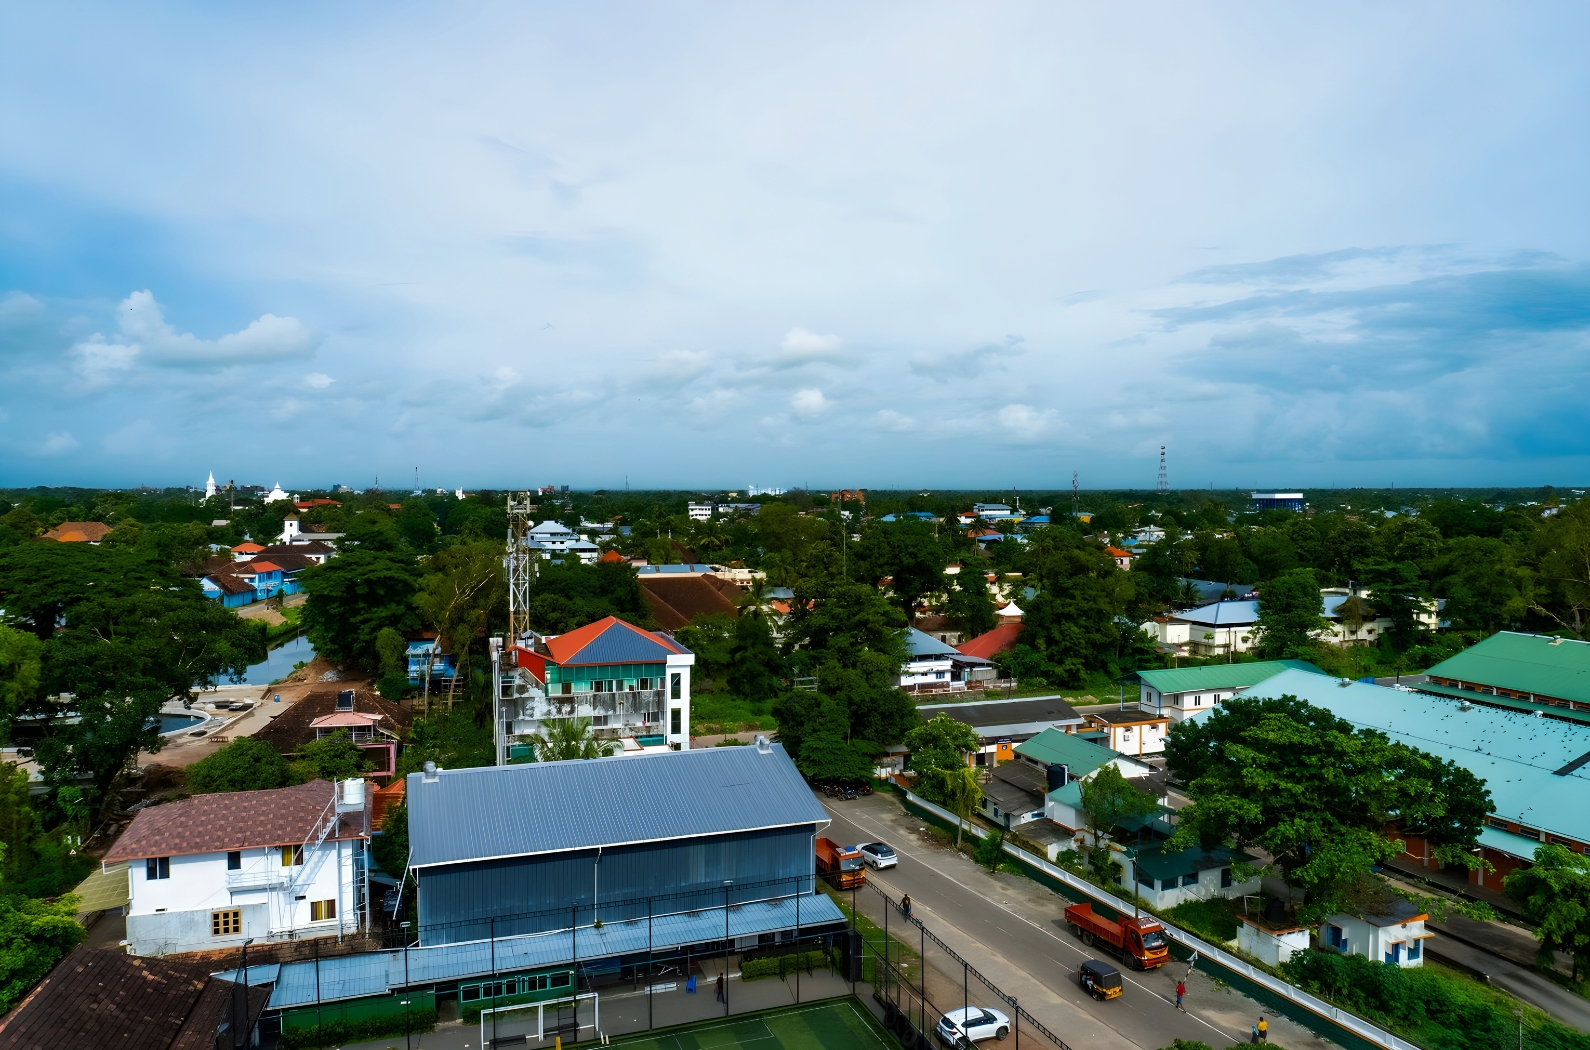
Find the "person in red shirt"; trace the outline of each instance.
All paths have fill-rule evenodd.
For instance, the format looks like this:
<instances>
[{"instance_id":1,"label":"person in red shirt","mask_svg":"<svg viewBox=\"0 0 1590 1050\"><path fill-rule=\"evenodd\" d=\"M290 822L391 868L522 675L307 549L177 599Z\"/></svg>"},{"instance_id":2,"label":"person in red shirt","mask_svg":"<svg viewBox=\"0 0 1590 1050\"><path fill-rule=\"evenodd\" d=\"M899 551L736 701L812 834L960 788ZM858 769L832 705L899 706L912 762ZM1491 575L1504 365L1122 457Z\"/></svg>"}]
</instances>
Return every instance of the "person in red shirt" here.
<instances>
[{"instance_id":1,"label":"person in red shirt","mask_svg":"<svg viewBox=\"0 0 1590 1050\"><path fill-rule=\"evenodd\" d=\"M1183 997L1186 991L1184 982L1178 981L1175 989L1176 1003L1176 1008L1185 1012L1183 1004Z\"/></svg>"}]
</instances>

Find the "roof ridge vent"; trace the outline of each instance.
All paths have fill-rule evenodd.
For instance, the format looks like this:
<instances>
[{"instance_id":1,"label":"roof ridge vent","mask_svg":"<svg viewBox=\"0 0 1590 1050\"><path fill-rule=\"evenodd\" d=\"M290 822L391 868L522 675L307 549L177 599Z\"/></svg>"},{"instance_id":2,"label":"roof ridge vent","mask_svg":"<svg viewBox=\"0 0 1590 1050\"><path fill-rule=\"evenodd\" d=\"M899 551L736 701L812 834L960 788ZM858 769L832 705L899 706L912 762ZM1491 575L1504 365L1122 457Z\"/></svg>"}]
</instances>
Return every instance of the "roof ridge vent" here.
<instances>
[{"instance_id":1,"label":"roof ridge vent","mask_svg":"<svg viewBox=\"0 0 1590 1050\"><path fill-rule=\"evenodd\" d=\"M1560 645L1564 640L1560 637L1554 637L1546 644L1555 646L1556 645Z\"/></svg>"},{"instance_id":2,"label":"roof ridge vent","mask_svg":"<svg viewBox=\"0 0 1590 1050\"><path fill-rule=\"evenodd\" d=\"M438 766L434 761L428 760L423 764L422 782L429 783L437 782L438 778Z\"/></svg>"},{"instance_id":3,"label":"roof ridge vent","mask_svg":"<svg viewBox=\"0 0 1590 1050\"><path fill-rule=\"evenodd\" d=\"M771 742L767 736L758 734L754 739L753 743L757 751L762 754L771 754Z\"/></svg>"}]
</instances>

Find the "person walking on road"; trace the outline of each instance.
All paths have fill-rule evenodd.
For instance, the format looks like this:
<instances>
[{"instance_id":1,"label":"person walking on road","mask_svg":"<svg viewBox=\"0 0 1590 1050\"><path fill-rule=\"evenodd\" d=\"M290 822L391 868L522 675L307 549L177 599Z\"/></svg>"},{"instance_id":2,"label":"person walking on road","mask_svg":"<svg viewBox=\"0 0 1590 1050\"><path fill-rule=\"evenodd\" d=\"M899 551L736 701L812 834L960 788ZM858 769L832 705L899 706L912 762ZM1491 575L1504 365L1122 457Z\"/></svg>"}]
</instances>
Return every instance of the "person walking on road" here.
<instances>
[{"instance_id":1,"label":"person walking on road","mask_svg":"<svg viewBox=\"0 0 1590 1050\"><path fill-rule=\"evenodd\" d=\"M1267 1043L1268 1027L1265 1017L1261 1015L1256 1026L1256 1029L1258 1037L1256 1041L1260 1043Z\"/></svg>"},{"instance_id":2,"label":"person walking on road","mask_svg":"<svg viewBox=\"0 0 1590 1050\"><path fill-rule=\"evenodd\" d=\"M907 919L911 919L912 904L911 899L908 894L902 896L900 903L900 908L903 916Z\"/></svg>"},{"instance_id":3,"label":"person walking on road","mask_svg":"<svg viewBox=\"0 0 1590 1050\"><path fill-rule=\"evenodd\" d=\"M724 975L720 973L716 979L716 1001L720 1003L726 1002L725 995L725 982Z\"/></svg>"},{"instance_id":4,"label":"person walking on road","mask_svg":"<svg viewBox=\"0 0 1590 1050\"><path fill-rule=\"evenodd\" d=\"M1176 999L1175 1004L1176 1008L1185 1012L1183 1004L1183 997L1186 991L1184 982L1178 981L1175 990L1175 995Z\"/></svg>"}]
</instances>

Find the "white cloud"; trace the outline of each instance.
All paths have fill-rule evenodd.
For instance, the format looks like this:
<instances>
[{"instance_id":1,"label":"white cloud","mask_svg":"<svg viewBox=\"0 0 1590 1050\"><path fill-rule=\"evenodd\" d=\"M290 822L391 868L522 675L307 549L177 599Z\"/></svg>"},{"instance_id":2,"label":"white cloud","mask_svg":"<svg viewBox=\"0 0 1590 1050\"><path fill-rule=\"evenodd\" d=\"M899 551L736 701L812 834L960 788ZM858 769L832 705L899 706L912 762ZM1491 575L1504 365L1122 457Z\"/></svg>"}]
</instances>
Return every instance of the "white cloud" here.
<instances>
[{"instance_id":1,"label":"white cloud","mask_svg":"<svg viewBox=\"0 0 1590 1050\"><path fill-rule=\"evenodd\" d=\"M915 429L917 425L916 420L891 409L882 409L874 417L876 425L882 429L898 432L903 432Z\"/></svg>"},{"instance_id":2,"label":"white cloud","mask_svg":"<svg viewBox=\"0 0 1590 1050\"><path fill-rule=\"evenodd\" d=\"M41 455L51 456L63 454L77 447L81 443L69 432L63 431L49 433L38 450Z\"/></svg>"},{"instance_id":3,"label":"white cloud","mask_svg":"<svg viewBox=\"0 0 1590 1050\"><path fill-rule=\"evenodd\" d=\"M843 340L836 334L823 335L799 327L791 329L784 337L780 345L781 352L776 361L780 367L796 367L810 363L834 360L843 345Z\"/></svg>"},{"instance_id":4,"label":"white cloud","mask_svg":"<svg viewBox=\"0 0 1590 1050\"><path fill-rule=\"evenodd\" d=\"M806 419L814 419L823 413L829 405L821 390L816 388L808 388L797 391L790 399L791 406L796 416Z\"/></svg>"},{"instance_id":5,"label":"white cloud","mask_svg":"<svg viewBox=\"0 0 1590 1050\"><path fill-rule=\"evenodd\" d=\"M1028 434L1046 429L1053 423L1056 413L1052 410L1040 410L1024 404L1013 403L1005 406L998 412L997 417L1000 424L1008 429L1019 433Z\"/></svg>"},{"instance_id":6,"label":"white cloud","mask_svg":"<svg viewBox=\"0 0 1590 1050\"><path fill-rule=\"evenodd\" d=\"M0 329L30 322L43 314L43 304L33 296L17 291L11 291L0 297Z\"/></svg>"},{"instance_id":7,"label":"white cloud","mask_svg":"<svg viewBox=\"0 0 1590 1050\"><path fill-rule=\"evenodd\" d=\"M132 367L140 353L140 346L108 342L98 333L91 337L74 345L68 353L74 359L73 368L89 385L97 387L107 384L117 376Z\"/></svg>"},{"instance_id":8,"label":"white cloud","mask_svg":"<svg viewBox=\"0 0 1590 1050\"><path fill-rule=\"evenodd\" d=\"M179 332L164 319L163 310L149 290L133 292L118 307L118 326L124 338L147 352L146 359L154 363L198 367L256 363L285 358L307 357L313 352L315 341L308 329L295 318L264 314L239 332L228 334L216 340L203 340L190 333Z\"/></svg>"},{"instance_id":9,"label":"white cloud","mask_svg":"<svg viewBox=\"0 0 1590 1050\"><path fill-rule=\"evenodd\" d=\"M333 378L323 373L317 372L307 374L304 378L305 385L313 389L325 389L335 382Z\"/></svg>"}]
</instances>

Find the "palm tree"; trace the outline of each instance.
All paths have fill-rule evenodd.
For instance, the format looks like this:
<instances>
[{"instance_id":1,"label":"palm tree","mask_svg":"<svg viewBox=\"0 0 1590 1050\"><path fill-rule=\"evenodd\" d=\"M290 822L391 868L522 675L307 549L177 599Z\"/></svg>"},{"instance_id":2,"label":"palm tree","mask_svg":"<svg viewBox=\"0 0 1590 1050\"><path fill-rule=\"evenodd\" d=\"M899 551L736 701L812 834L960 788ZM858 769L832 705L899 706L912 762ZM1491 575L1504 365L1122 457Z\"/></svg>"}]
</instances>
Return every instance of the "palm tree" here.
<instances>
[{"instance_id":1,"label":"palm tree","mask_svg":"<svg viewBox=\"0 0 1590 1050\"><path fill-rule=\"evenodd\" d=\"M749 611L753 617L760 617L770 601L767 596L768 584L765 574L753 578L749 587L735 599L735 604L741 608Z\"/></svg>"},{"instance_id":2,"label":"palm tree","mask_svg":"<svg viewBox=\"0 0 1590 1050\"><path fill-rule=\"evenodd\" d=\"M553 721L547 726L545 738L536 742L537 759L544 762L609 757L619 748L616 740L597 738L591 730L591 722L589 718L580 717Z\"/></svg>"},{"instance_id":3,"label":"palm tree","mask_svg":"<svg viewBox=\"0 0 1590 1050\"><path fill-rule=\"evenodd\" d=\"M963 765L944 772L944 793L950 809L958 816L956 848L961 848L962 832L971 815L982 803L983 794L975 767Z\"/></svg>"}]
</instances>

